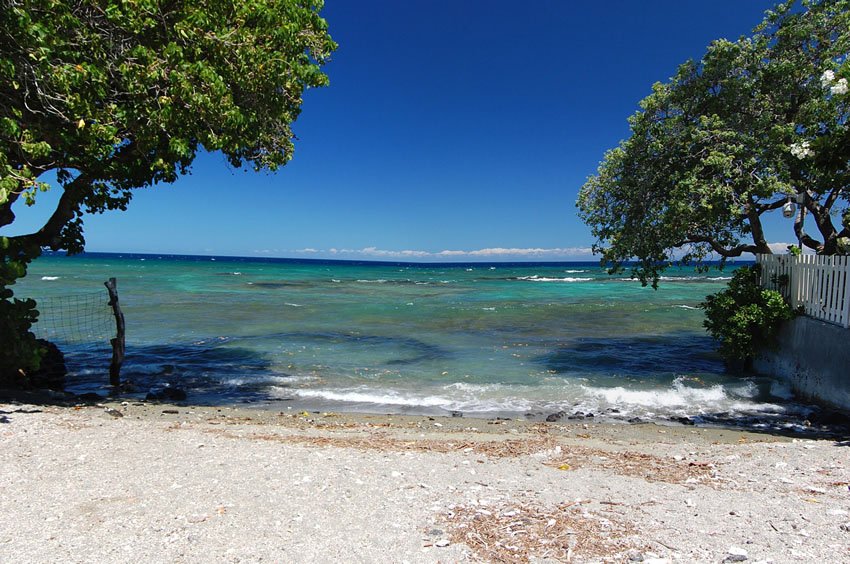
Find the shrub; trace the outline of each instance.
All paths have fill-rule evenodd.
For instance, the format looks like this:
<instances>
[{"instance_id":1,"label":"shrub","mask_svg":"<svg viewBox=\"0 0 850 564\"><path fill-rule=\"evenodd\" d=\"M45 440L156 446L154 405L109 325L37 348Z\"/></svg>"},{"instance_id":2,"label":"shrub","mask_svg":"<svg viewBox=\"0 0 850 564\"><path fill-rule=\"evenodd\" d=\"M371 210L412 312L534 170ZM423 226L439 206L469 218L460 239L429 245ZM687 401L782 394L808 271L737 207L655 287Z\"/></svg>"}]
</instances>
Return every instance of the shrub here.
<instances>
[{"instance_id":1,"label":"shrub","mask_svg":"<svg viewBox=\"0 0 850 564\"><path fill-rule=\"evenodd\" d=\"M36 338L30 330L31 326L37 320L38 314L35 301L30 299L23 300L13 299L11 290L4 288L0 288L0 356L0 387L7 388L19 388L28 385L30 374L38 369L45 351L43 346L37 342Z\"/></svg>"},{"instance_id":2,"label":"shrub","mask_svg":"<svg viewBox=\"0 0 850 564\"><path fill-rule=\"evenodd\" d=\"M775 347L777 332L782 322L792 319L795 314L779 292L761 288L759 281L761 270L760 264L749 267L742 267L735 271L726 289L707 297L699 306L706 312L703 324L712 337L719 342L719 352L727 362L743 362L747 368L753 358L763 347Z\"/></svg>"}]
</instances>

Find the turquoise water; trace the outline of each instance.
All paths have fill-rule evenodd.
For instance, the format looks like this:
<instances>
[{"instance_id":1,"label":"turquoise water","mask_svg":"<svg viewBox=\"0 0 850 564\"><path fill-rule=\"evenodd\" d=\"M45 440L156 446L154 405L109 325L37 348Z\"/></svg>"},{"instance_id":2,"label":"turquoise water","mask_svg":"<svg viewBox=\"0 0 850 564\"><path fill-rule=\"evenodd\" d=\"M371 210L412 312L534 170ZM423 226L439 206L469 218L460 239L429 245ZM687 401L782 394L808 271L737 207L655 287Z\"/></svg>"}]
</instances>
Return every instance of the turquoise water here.
<instances>
[{"instance_id":1,"label":"turquoise water","mask_svg":"<svg viewBox=\"0 0 850 564\"><path fill-rule=\"evenodd\" d=\"M127 359L121 376L134 382L140 391L167 385L185 388L194 403L255 403L278 408L431 414L461 412L466 416L522 416L538 418L562 411L568 416L582 413L612 419L691 417L701 421L784 416L805 409L789 400L787 390L771 380L728 376L702 326L702 311L696 308L707 294L723 289L730 272L697 274L690 270L670 270L657 292L627 278L607 275L596 263L418 265L124 255L87 255L73 258L50 256L39 259L16 289L17 295L44 298L44 328L56 309L76 296L106 296L102 281L116 276L127 323ZM64 345L70 370L69 388L78 391L104 391L109 356L102 348L77 339Z\"/></svg>"}]
</instances>

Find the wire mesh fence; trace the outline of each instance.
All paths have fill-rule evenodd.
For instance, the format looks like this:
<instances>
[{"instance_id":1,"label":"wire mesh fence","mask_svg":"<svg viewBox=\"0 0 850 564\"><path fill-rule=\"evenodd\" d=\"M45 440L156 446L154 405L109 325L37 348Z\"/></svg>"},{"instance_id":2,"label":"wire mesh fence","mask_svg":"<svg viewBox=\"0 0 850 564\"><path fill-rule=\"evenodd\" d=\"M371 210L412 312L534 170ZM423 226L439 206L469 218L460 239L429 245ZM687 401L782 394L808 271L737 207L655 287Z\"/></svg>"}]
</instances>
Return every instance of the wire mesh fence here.
<instances>
[{"instance_id":1,"label":"wire mesh fence","mask_svg":"<svg viewBox=\"0 0 850 564\"><path fill-rule=\"evenodd\" d=\"M73 295L44 297L37 300L39 314L38 321L31 330L37 337L58 343L75 344L88 344L109 346L109 341L116 336L116 325L112 309L109 304L108 294L104 291Z\"/></svg>"}]
</instances>

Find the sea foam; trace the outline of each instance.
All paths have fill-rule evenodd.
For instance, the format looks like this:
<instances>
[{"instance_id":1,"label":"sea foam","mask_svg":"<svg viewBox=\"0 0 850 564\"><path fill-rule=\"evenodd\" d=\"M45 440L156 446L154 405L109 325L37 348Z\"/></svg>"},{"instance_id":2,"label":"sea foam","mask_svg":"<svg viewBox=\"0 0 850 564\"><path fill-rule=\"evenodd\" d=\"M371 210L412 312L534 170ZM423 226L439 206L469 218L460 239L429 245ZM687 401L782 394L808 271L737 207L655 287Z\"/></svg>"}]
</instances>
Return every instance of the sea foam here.
<instances>
[{"instance_id":1,"label":"sea foam","mask_svg":"<svg viewBox=\"0 0 850 564\"><path fill-rule=\"evenodd\" d=\"M594 280L590 278L576 277L567 277L561 278L545 277L541 277L537 275L531 276L522 276L517 278L517 280L531 281L538 282L584 282L591 281Z\"/></svg>"},{"instance_id":2,"label":"sea foam","mask_svg":"<svg viewBox=\"0 0 850 564\"><path fill-rule=\"evenodd\" d=\"M430 407L448 407L452 405L452 401L447 398L435 396L425 396L421 397L404 395L392 391L360 389L352 390L304 389L297 390L287 390L287 392L305 398L311 398L350 403L360 403L384 405Z\"/></svg>"},{"instance_id":3,"label":"sea foam","mask_svg":"<svg viewBox=\"0 0 850 564\"><path fill-rule=\"evenodd\" d=\"M670 388L657 390L633 390L620 386L608 388L585 386L584 389L588 395L601 399L613 406L631 406L676 408L703 405L717 404L729 398L722 385L715 385L708 388L695 388L677 384Z\"/></svg>"}]
</instances>

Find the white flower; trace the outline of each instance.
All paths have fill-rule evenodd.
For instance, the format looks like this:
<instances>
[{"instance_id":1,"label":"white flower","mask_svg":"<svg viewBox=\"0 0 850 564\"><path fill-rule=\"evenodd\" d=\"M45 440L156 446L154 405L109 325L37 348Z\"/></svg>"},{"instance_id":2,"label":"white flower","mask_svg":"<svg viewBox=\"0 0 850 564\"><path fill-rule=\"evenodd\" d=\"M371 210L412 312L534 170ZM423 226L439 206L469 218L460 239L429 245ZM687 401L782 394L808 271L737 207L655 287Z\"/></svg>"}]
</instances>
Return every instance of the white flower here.
<instances>
[{"instance_id":1,"label":"white flower","mask_svg":"<svg viewBox=\"0 0 850 564\"><path fill-rule=\"evenodd\" d=\"M835 78L835 73L831 70L826 70L822 75L820 80L823 87L827 87L833 82Z\"/></svg>"},{"instance_id":2,"label":"white flower","mask_svg":"<svg viewBox=\"0 0 850 564\"><path fill-rule=\"evenodd\" d=\"M848 82L846 78L840 78L830 89L831 94L836 95L846 94L848 91Z\"/></svg>"},{"instance_id":3,"label":"white flower","mask_svg":"<svg viewBox=\"0 0 850 564\"><path fill-rule=\"evenodd\" d=\"M801 160L810 157L814 156L814 151L810 147L810 141L803 141L799 143L792 143L790 146L790 150L791 154Z\"/></svg>"}]
</instances>

